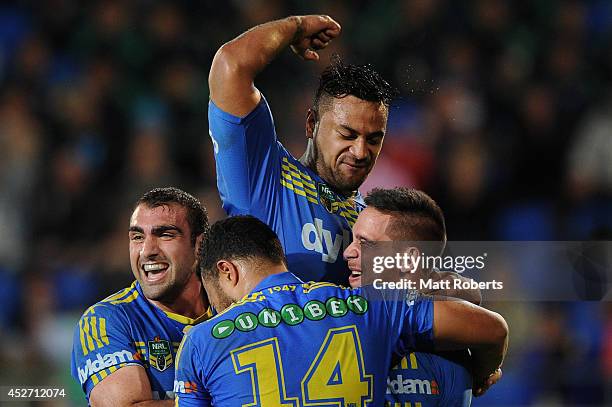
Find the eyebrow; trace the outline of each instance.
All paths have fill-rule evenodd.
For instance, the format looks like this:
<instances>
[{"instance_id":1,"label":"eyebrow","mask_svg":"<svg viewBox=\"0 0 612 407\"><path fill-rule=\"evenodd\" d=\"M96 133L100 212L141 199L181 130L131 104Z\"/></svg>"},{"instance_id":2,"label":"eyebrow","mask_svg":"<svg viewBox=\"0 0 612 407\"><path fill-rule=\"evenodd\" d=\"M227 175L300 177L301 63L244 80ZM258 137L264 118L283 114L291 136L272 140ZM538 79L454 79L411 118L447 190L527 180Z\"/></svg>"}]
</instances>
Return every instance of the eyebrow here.
<instances>
[{"instance_id":1,"label":"eyebrow","mask_svg":"<svg viewBox=\"0 0 612 407\"><path fill-rule=\"evenodd\" d=\"M184 232L178 226L174 225L162 225L160 226L156 226L152 228L152 234L158 236L168 231L175 231L181 234ZM130 226L129 231L130 232L144 233L144 230L139 226Z\"/></svg>"},{"instance_id":2,"label":"eyebrow","mask_svg":"<svg viewBox=\"0 0 612 407\"><path fill-rule=\"evenodd\" d=\"M378 132L371 133L366 135L366 138L368 138L383 137L384 135L385 134L381 131L376 131ZM347 125L341 124L339 126L353 134L358 134L360 133L356 130Z\"/></svg>"}]
</instances>

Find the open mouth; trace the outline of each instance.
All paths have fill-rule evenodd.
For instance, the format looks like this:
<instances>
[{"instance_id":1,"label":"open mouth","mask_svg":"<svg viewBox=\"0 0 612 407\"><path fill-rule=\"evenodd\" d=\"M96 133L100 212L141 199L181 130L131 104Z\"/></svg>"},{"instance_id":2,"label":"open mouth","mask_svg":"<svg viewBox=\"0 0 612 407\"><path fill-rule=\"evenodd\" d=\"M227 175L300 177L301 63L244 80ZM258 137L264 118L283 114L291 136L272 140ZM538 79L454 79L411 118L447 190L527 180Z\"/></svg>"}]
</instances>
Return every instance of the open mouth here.
<instances>
[{"instance_id":1,"label":"open mouth","mask_svg":"<svg viewBox=\"0 0 612 407\"><path fill-rule=\"evenodd\" d=\"M169 267L169 263L158 262L153 263L147 263L142 265L141 268L143 270L146 281L152 283L162 280L165 276Z\"/></svg>"},{"instance_id":2,"label":"open mouth","mask_svg":"<svg viewBox=\"0 0 612 407\"><path fill-rule=\"evenodd\" d=\"M350 277L349 278L349 282L350 286L354 288L357 287L361 286L361 271L353 270L352 269Z\"/></svg>"}]
</instances>

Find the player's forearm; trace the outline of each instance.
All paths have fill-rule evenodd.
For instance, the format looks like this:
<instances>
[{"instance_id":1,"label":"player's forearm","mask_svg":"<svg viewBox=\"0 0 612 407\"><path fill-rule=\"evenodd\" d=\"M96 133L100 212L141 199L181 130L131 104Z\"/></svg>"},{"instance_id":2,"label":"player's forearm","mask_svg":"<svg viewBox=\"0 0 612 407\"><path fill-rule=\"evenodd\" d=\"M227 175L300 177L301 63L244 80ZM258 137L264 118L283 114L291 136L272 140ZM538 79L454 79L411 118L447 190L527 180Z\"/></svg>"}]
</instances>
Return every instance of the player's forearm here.
<instances>
[{"instance_id":1,"label":"player's forearm","mask_svg":"<svg viewBox=\"0 0 612 407\"><path fill-rule=\"evenodd\" d=\"M301 22L301 17L293 16L259 25L251 29L225 44L220 48L215 56L211 69L211 77L217 73L238 75L248 78L252 81L259 72L265 68L278 54L292 43L300 30Z\"/></svg>"},{"instance_id":2,"label":"player's forearm","mask_svg":"<svg viewBox=\"0 0 612 407\"><path fill-rule=\"evenodd\" d=\"M236 100L257 92L254 87L254 79L279 53L290 45L299 32L301 17L287 17L287 18L266 23L253 28L225 44L218 50L213 60L209 76L209 83L211 100L225 111L235 108L237 113L246 113L235 107ZM247 108L251 106L247 104Z\"/></svg>"},{"instance_id":3,"label":"player's forearm","mask_svg":"<svg viewBox=\"0 0 612 407\"><path fill-rule=\"evenodd\" d=\"M436 349L441 350L450 350L468 347L480 351L485 350L487 355L497 354L500 364L506 352L508 340L508 325L501 315L464 301L452 300L442 300L434 302L434 334Z\"/></svg>"}]
</instances>

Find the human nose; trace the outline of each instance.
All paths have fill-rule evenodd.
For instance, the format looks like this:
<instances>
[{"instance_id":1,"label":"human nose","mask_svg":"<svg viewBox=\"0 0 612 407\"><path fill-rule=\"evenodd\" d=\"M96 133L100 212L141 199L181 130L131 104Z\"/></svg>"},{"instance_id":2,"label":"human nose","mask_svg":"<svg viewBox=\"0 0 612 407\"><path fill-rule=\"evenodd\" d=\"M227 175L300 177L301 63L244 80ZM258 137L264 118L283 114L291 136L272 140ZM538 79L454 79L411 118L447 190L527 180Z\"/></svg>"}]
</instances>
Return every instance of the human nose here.
<instances>
[{"instance_id":1,"label":"human nose","mask_svg":"<svg viewBox=\"0 0 612 407\"><path fill-rule=\"evenodd\" d=\"M146 258L150 258L156 256L159 252L159 247L157 242L157 238L154 236L149 236L145 238L142 246L140 256Z\"/></svg>"},{"instance_id":2,"label":"human nose","mask_svg":"<svg viewBox=\"0 0 612 407\"><path fill-rule=\"evenodd\" d=\"M357 137L351 145L350 150L351 154L358 160L363 160L367 158L368 154L368 150L365 138L361 137Z\"/></svg>"},{"instance_id":3,"label":"human nose","mask_svg":"<svg viewBox=\"0 0 612 407\"><path fill-rule=\"evenodd\" d=\"M358 257L359 253L359 251L357 245L357 243L354 239L345 250L343 253L343 256L345 260L353 259Z\"/></svg>"}]
</instances>

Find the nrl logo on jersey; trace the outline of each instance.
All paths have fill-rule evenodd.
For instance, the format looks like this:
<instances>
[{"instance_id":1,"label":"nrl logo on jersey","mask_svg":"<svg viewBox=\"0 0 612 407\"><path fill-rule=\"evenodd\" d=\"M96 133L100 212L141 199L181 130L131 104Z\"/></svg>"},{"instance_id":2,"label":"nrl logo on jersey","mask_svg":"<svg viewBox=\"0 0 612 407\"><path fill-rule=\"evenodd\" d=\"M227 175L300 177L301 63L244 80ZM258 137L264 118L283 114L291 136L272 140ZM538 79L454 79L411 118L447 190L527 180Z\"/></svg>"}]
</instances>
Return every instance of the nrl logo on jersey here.
<instances>
[{"instance_id":1,"label":"nrl logo on jersey","mask_svg":"<svg viewBox=\"0 0 612 407\"><path fill-rule=\"evenodd\" d=\"M333 213L338 210L338 200L336 194L326 185L322 183L317 183L317 191L319 196L319 200L322 206L324 206L328 212Z\"/></svg>"},{"instance_id":2,"label":"nrl logo on jersey","mask_svg":"<svg viewBox=\"0 0 612 407\"><path fill-rule=\"evenodd\" d=\"M152 341L148 341L149 362L151 366L160 371L164 371L170 366L172 365L172 358L171 347L169 341L165 340L161 340L158 336Z\"/></svg>"}]
</instances>

